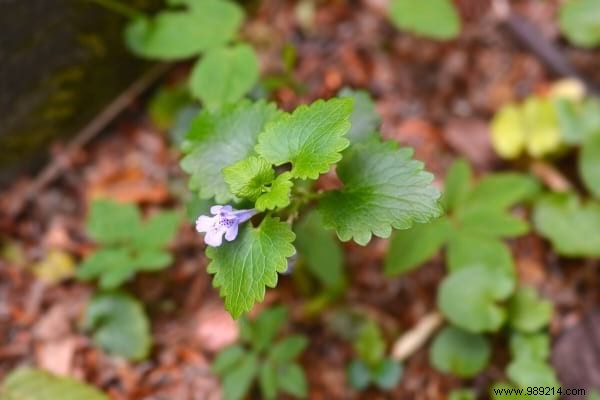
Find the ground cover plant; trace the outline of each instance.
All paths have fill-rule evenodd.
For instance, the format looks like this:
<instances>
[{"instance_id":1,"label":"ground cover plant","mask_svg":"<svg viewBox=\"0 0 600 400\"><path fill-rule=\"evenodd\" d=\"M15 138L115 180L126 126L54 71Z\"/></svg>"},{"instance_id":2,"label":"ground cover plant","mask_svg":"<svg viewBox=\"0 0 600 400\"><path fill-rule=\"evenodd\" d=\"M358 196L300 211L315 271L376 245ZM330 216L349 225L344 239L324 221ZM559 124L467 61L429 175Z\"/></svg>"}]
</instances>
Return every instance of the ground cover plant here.
<instances>
[{"instance_id":1,"label":"ground cover plant","mask_svg":"<svg viewBox=\"0 0 600 400\"><path fill-rule=\"evenodd\" d=\"M112 0L90 0L86 6L123 16L123 45L137 58L171 65L164 78L93 141L60 159L62 173L25 202L23 193L40 184L17 178L0 199L1 254L0 333L0 399L272 399L305 398L358 399L401 398L455 400L593 398L600 387L594 349L600 342L596 334L600 251L600 107L594 91L598 60L598 0L472 3L468 1L295 1L168 0L146 15L133 4ZM536 55L535 47L549 48L584 72L558 81ZM526 23L526 30L539 24L553 29L521 40L535 49L530 55L499 28Z\"/></svg>"}]
</instances>

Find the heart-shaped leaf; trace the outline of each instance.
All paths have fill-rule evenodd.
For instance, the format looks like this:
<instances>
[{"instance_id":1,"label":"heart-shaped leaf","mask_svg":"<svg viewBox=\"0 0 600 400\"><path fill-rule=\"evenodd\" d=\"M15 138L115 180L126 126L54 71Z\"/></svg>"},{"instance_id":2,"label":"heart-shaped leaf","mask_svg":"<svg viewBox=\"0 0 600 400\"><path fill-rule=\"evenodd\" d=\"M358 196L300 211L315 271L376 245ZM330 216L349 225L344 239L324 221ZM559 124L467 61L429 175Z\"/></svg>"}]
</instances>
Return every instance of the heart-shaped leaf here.
<instances>
[{"instance_id":1,"label":"heart-shaped leaf","mask_svg":"<svg viewBox=\"0 0 600 400\"><path fill-rule=\"evenodd\" d=\"M455 327L446 327L435 338L432 345L430 355L430 363L441 371L453 374L464 378L474 376L487 366L491 353L491 348L486 338L479 334L475 334L464 331Z\"/></svg>"},{"instance_id":2,"label":"heart-shaped leaf","mask_svg":"<svg viewBox=\"0 0 600 400\"><path fill-rule=\"evenodd\" d=\"M438 305L443 313L451 322L464 329L474 333L498 330L506 319L506 312L497 302L504 300L510 296L514 289L514 281L504 273L484 267L476 266L461 269L453 273L444 279L438 293Z\"/></svg>"}]
</instances>

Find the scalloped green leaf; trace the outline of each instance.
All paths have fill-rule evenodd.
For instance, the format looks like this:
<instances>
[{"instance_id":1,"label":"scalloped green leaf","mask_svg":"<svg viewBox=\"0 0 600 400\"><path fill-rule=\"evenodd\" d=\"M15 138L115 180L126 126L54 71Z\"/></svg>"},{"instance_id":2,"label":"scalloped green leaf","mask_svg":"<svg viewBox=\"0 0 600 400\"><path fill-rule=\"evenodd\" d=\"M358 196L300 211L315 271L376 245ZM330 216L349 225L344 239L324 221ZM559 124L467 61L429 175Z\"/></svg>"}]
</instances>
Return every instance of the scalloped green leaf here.
<instances>
[{"instance_id":1,"label":"scalloped green leaf","mask_svg":"<svg viewBox=\"0 0 600 400\"><path fill-rule=\"evenodd\" d=\"M445 278L438 292L438 306L444 315L453 323L459 327L473 333L497 331L506 320L506 310L497 303L508 298L514 290L514 280L502 272L479 266L460 269Z\"/></svg>"},{"instance_id":2,"label":"scalloped green leaf","mask_svg":"<svg viewBox=\"0 0 600 400\"><path fill-rule=\"evenodd\" d=\"M240 26L243 18L243 12L239 6L229 0L204 0L183 2L178 3L189 5L188 9L179 11L171 10L162 11L153 17L142 17L132 20L127 26L124 33L126 45L138 56L152 59L175 60L187 58L198 54L204 51L220 47L232 39Z\"/></svg>"},{"instance_id":3,"label":"scalloped green leaf","mask_svg":"<svg viewBox=\"0 0 600 400\"><path fill-rule=\"evenodd\" d=\"M72 378L66 377L56 376L45 371L32 368L20 368L13 371L5 378L0 389L0 399L5 400L53 400L57 399L80 400L109 400L108 395L104 394L92 386Z\"/></svg>"},{"instance_id":4,"label":"scalloped green leaf","mask_svg":"<svg viewBox=\"0 0 600 400\"><path fill-rule=\"evenodd\" d=\"M262 194L266 192L269 186L275 178L275 172L271 164L262 158L255 156L251 156L241 160L234 164L223 169L223 174L225 182L229 185L231 192L238 197L245 198L252 201L256 201Z\"/></svg>"},{"instance_id":5,"label":"scalloped green leaf","mask_svg":"<svg viewBox=\"0 0 600 400\"><path fill-rule=\"evenodd\" d=\"M225 302L225 307L235 319L252 308L255 302L264 300L265 286L275 287L278 279L277 272L284 272L287 268L287 258L292 256L296 252L292 243L296 239L289 224L280 222L278 218L266 217L258 227L252 227L250 223L243 227L235 241L225 243L219 247L211 247L206 250L206 254L211 260L208 269L209 273L214 274L213 285L218 288Z\"/></svg>"},{"instance_id":6,"label":"scalloped green leaf","mask_svg":"<svg viewBox=\"0 0 600 400\"><path fill-rule=\"evenodd\" d=\"M275 178L268 190L259 197L256 202L255 207L261 211L279 208L284 208L290 204L290 197L293 184L290 172L286 171Z\"/></svg>"},{"instance_id":7,"label":"scalloped green leaf","mask_svg":"<svg viewBox=\"0 0 600 400\"><path fill-rule=\"evenodd\" d=\"M489 362L491 354L491 347L487 339L483 335L471 333L454 327L447 327L438 333L433 342L430 353L430 361L433 366L440 371L453 374L462 378L473 377L484 369Z\"/></svg>"},{"instance_id":8,"label":"scalloped green leaf","mask_svg":"<svg viewBox=\"0 0 600 400\"><path fill-rule=\"evenodd\" d=\"M264 131L259 136L256 152L268 161L277 166L288 163L292 165L291 174L293 178L307 179L316 179L320 174L328 171L331 165L337 163L342 158L341 151L348 147L349 141L344 137L351 127L349 121L352 110L352 99L347 98L341 99L336 98L325 101L319 100L309 105L300 106L291 114L285 113L280 115L267 125Z\"/></svg>"},{"instance_id":9,"label":"scalloped green leaf","mask_svg":"<svg viewBox=\"0 0 600 400\"><path fill-rule=\"evenodd\" d=\"M208 108L214 110L229 104L234 103L242 98L250 91L257 81L259 76L259 64L257 56L253 48L246 44L241 44L230 47L218 48L210 51L196 63L192 71L189 84L192 95L201 101Z\"/></svg>"},{"instance_id":10,"label":"scalloped green leaf","mask_svg":"<svg viewBox=\"0 0 600 400\"><path fill-rule=\"evenodd\" d=\"M343 241L353 240L362 246L369 242L373 234L385 238L390 236L392 229L408 229L415 223L425 223L440 215L441 211L438 201L441 193L431 185L434 176L423 170L423 163L412 159L413 150L408 148L399 149L394 142L378 143L374 141L355 145L349 150L337 167L337 172L344 185L343 189L327 192L320 202L319 207L325 226L335 229L339 238Z\"/></svg>"},{"instance_id":11,"label":"scalloped green leaf","mask_svg":"<svg viewBox=\"0 0 600 400\"><path fill-rule=\"evenodd\" d=\"M222 172L223 168L227 167L251 155L254 151L258 136L268 122L276 116L279 112L274 105L261 101L254 103L247 101L242 101L235 105L225 107L219 111L213 112L206 110L202 111L194 121L182 147L185 155L181 162L182 169L190 174L189 183L190 190L197 191L201 198L215 198L216 203L226 203L235 198L225 180Z\"/></svg>"}]
</instances>

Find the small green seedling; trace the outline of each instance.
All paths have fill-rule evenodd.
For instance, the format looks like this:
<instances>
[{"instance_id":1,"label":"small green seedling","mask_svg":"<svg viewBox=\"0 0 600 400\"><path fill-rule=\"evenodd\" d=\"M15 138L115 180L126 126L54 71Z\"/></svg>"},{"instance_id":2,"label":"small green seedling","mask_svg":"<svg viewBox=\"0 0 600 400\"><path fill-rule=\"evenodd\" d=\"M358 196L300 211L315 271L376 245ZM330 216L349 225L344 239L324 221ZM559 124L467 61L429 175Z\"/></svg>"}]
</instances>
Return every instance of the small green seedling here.
<instances>
[{"instance_id":1,"label":"small green seedling","mask_svg":"<svg viewBox=\"0 0 600 400\"><path fill-rule=\"evenodd\" d=\"M136 272L145 271L157 271L168 267L172 261L172 256L165 248L175 234L182 219L178 212L158 212L143 222L140 213L136 206L129 204L121 204L106 200L97 200L92 203L87 222L87 234L101 246L84 260L77 270L77 278L84 280L99 279L99 286L103 289L115 289L134 276Z\"/></svg>"},{"instance_id":2,"label":"small green seedling","mask_svg":"<svg viewBox=\"0 0 600 400\"><path fill-rule=\"evenodd\" d=\"M263 398L267 400L276 399L280 391L297 398L305 398L307 394L307 384L303 369L295 360L305 349L309 343L303 335L292 335L276 341L277 335L288 317L284 307L276 307L264 311L253 321L244 318L240 320L241 343L228 347L218 354L213 364L213 371L222 379L223 395L224 400L240 400L249 392L257 381Z\"/></svg>"},{"instance_id":3,"label":"small green seedling","mask_svg":"<svg viewBox=\"0 0 600 400\"><path fill-rule=\"evenodd\" d=\"M385 356L386 344L383 338L379 326L373 321L368 321L362 328L354 343L354 348L357 358L352 361L348 367L347 374L349 383L356 389L363 390L372 385L384 390L390 390L398 384L401 378L403 370L401 364Z\"/></svg>"}]
</instances>

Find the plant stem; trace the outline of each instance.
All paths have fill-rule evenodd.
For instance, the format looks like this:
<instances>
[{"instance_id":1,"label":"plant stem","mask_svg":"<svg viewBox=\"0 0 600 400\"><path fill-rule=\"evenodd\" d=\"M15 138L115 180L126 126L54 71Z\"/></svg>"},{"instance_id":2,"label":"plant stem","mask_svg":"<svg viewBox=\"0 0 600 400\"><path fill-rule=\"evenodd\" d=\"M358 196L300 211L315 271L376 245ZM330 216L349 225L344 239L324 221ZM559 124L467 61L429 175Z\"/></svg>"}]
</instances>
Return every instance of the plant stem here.
<instances>
[{"instance_id":1,"label":"plant stem","mask_svg":"<svg viewBox=\"0 0 600 400\"><path fill-rule=\"evenodd\" d=\"M142 12L136 9L117 0L87 0L93 2L106 9L126 17L132 19L143 17L144 15Z\"/></svg>"}]
</instances>

